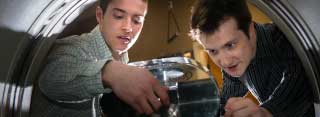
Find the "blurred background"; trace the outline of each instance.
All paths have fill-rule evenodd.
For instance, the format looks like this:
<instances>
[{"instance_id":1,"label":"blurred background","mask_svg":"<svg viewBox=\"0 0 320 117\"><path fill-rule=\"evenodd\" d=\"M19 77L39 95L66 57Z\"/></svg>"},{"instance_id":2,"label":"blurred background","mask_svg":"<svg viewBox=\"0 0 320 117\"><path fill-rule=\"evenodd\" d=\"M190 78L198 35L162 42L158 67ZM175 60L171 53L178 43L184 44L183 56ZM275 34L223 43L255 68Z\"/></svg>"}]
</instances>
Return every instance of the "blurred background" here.
<instances>
[{"instance_id":1,"label":"blurred background","mask_svg":"<svg viewBox=\"0 0 320 117\"><path fill-rule=\"evenodd\" d=\"M145 23L140 36L138 40L134 46L129 50L129 54L130 62L140 61L153 59L157 58L172 57L177 56L186 57L194 59L199 62L203 65L209 68L214 75L220 85L222 83L221 76L221 70L209 59L207 54L199 44L189 36L190 28L189 24L192 6L195 0L149 0L149 6L148 13L146 17ZM94 27L96 23L95 14L95 5L87 9L79 18L78 18L71 24L66 28L59 38L69 35L75 34L79 34L90 31ZM248 3L251 11L253 15L253 20L260 23L268 23L273 22L267 16L251 3Z\"/></svg>"}]
</instances>

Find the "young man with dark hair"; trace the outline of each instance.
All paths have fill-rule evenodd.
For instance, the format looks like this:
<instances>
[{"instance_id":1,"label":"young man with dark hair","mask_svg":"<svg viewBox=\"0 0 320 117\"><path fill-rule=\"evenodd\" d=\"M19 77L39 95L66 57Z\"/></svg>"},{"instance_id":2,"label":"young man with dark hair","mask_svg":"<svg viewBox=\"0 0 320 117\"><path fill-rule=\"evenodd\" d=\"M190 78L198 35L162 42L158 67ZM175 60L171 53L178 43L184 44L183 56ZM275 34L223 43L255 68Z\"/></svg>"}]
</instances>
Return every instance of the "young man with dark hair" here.
<instances>
[{"instance_id":1,"label":"young man with dark hair","mask_svg":"<svg viewBox=\"0 0 320 117\"><path fill-rule=\"evenodd\" d=\"M36 105L32 107L34 110L30 116L39 116L43 117L54 116L54 117L61 116L75 117L84 116L102 116L101 109L99 103L101 97L103 93L114 92L115 95L135 109L138 113L150 114L159 109L161 105L168 105L169 101L167 93L167 88L163 87L159 83L149 71L145 69L126 65L128 61L128 50L136 41L142 29L148 5L147 0L100 0L100 6L96 8L96 18L98 22L98 26L89 33L78 36L72 36L57 40L48 56L47 63L39 79L40 97L34 97L41 99L36 100Z\"/></svg>"},{"instance_id":2,"label":"young man with dark hair","mask_svg":"<svg viewBox=\"0 0 320 117\"><path fill-rule=\"evenodd\" d=\"M245 0L197 0L192 12L191 23L191 35L205 48L213 62L223 70L223 86L221 96L221 107L222 113L227 117L231 116L238 117L248 116L261 117L275 116L278 117L287 117L314 116L313 98L311 90L308 84L308 79L301 63L294 50L282 32L274 24L266 24L264 25L253 22ZM252 100L243 97L248 93L249 90L255 96L259 103L257 106Z\"/></svg>"}]
</instances>

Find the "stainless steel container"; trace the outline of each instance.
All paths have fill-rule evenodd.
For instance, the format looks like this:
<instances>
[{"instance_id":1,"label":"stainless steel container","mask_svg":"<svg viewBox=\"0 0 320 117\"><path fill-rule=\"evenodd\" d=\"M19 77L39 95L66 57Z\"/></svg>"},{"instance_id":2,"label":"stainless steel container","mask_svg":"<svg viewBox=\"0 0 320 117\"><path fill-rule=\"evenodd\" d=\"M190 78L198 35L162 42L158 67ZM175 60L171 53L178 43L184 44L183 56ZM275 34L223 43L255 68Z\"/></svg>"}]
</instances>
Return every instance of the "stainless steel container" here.
<instances>
[{"instance_id":1,"label":"stainless steel container","mask_svg":"<svg viewBox=\"0 0 320 117\"><path fill-rule=\"evenodd\" d=\"M154 117L213 117L218 116L219 106L220 101L219 98L219 90L217 85L213 77L207 69L192 59L180 57L174 57L168 58L156 59L145 61L130 63L130 65L146 68L146 69L150 70L163 86L167 86L169 88L170 106L168 107L163 107L157 112L151 115ZM105 110L107 115L118 116L146 116L144 115L137 115L131 110L125 109L128 108L123 106L119 107L119 111L115 110ZM109 96L104 96L102 102L106 104L110 105L110 101L113 98L105 98ZM126 105L123 102L122 105ZM109 101L107 102L103 102L104 101Z\"/></svg>"}]
</instances>

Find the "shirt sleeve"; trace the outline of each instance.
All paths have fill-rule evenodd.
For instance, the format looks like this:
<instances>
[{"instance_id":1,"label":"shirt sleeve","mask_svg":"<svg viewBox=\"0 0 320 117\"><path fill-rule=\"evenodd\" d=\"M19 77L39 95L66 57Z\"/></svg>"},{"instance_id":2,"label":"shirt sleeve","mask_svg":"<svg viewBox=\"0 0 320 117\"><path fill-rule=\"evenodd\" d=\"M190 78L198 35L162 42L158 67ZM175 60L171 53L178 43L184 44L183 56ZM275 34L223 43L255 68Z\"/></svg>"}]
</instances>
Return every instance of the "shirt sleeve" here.
<instances>
[{"instance_id":1,"label":"shirt sleeve","mask_svg":"<svg viewBox=\"0 0 320 117\"><path fill-rule=\"evenodd\" d=\"M48 57L47 63L43 71L40 76L39 81L39 86L42 92L49 98L53 100L65 102L78 102L85 101L91 99L99 94L109 92L112 90L108 88L104 88L101 78L101 70L106 62L107 61L112 59L111 53L107 58L98 60L97 58L88 55L84 49L72 44L66 44L54 49Z\"/></svg>"},{"instance_id":2,"label":"shirt sleeve","mask_svg":"<svg viewBox=\"0 0 320 117\"><path fill-rule=\"evenodd\" d=\"M241 97L245 95L248 91L248 90L244 84L237 78L232 77L226 73L224 71L223 74L223 83L220 101L220 114L223 115L224 115L225 112L224 107L227 101L230 97Z\"/></svg>"}]
</instances>

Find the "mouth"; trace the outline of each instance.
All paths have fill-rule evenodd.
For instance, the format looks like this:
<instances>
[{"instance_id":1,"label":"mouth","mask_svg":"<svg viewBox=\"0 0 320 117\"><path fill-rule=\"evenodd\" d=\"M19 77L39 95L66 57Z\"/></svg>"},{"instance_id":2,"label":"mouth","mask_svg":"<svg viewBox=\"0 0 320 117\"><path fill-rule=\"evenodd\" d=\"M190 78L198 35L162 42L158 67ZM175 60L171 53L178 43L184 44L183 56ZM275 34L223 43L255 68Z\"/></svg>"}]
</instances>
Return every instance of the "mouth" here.
<instances>
[{"instance_id":1,"label":"mouth","mask_svg":"<svg viewBox=\"0 0 320 117\"><path fill-rule=\"evenodd\" d=\"M131 37L129 36L118 36L118 40L119 38L123 43L127 44L131 41Z\"/></svg>"},{"instance_id":2,"label":"mouth","mask_svg":"<svg viewBox=\"0 0 320 117\"><path fill-rule=\"evenodd\" d=\"M236 65L228 66L229 67L224 67L225 71L230 72L235 72L238 65L237 63Z\"/></svg>"}]
</instances>

